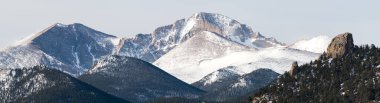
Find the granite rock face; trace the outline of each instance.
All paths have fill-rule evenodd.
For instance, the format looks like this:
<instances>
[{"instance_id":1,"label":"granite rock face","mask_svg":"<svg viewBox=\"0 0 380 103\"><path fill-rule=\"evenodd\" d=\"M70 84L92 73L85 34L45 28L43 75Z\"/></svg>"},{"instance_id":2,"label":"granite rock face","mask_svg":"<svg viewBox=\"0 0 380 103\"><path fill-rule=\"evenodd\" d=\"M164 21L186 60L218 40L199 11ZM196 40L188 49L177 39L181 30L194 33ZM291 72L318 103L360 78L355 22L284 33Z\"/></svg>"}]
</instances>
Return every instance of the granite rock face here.
<instances>
[{"instance_id":1,"label":"granite rock face","mask_svg":"<svg viewBox=\"0 0 380 103\"><path fill-rule=\"evenodd\" d=\"M348 33L344 33L339 35L334 38L333 39L329 46L328 45L327 54L328 56L334 58L340 57L348 54L351 53L354 47L354 43L353 39L352 34L347 32Z\"/></svg>"}]
</instances>

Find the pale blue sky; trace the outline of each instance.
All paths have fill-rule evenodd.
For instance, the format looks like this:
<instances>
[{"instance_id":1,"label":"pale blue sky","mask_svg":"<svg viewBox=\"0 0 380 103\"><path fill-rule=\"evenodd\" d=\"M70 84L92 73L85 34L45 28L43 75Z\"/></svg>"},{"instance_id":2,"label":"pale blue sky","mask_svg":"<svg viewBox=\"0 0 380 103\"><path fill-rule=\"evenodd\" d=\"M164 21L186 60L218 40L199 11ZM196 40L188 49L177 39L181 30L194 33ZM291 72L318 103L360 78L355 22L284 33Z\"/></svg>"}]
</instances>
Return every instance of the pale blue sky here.
<instances>
[{"instance_id":1,"label":"pale blue sky","mask_svg":"<svg viewBox=\"0 0 380 103\"><path fill-rule=\"evenodd\" d=\"M170 24L179 19L188 17L197 12L204 12L219 13L228 16L252 27L256 31L262 32L264 35L277 38L280 42L292 43L300 39L321 35L333 36L340 33L347 32L353 32L356 44L372 44L380 45L378 29L380 29L380 0L185 0L137 0L133 1L129 0L0 0L0 49L10 45L14 42L34 33L40 31L46 27L57 22L66 24L77 23L81 23L103 32L121 37L134 35L138 33L149 33L159 26Z\"/></svg>"}]
</instances>

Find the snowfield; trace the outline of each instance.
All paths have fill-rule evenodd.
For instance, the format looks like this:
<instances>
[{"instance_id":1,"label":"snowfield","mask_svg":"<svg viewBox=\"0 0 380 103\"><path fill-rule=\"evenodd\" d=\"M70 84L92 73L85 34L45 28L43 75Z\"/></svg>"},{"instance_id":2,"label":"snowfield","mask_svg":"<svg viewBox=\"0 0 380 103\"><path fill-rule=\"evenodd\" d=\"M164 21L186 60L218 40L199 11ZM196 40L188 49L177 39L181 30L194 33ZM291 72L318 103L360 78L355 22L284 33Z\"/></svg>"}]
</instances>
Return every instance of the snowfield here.
<instances>
[{"instance_id":1,"label":"snowfield","mask_svg":"<svg viewBox=\"0 0 380 103\"><path fill-rule=\"evenodd\" d=\"M291 48L302 50L318 53L322 53L326 51L327 48L331 41L331 38L330 37L321 35L322 36L318 36L310 39L304 40L299 41L295 43L294 44L289 46Z\"/></svg>"},{"instance_id":2,"label":"snowfield","mask_svg":"<svg viewBox=\"0 0 380 103\"><path fill-rule=\"evenodd\" d=\"M276 72L281 74L286 71L290 70L291 65L294 61L298 61L300 64L309 62L319 57L320 53L316 53L289 48L282 46L265 48L261 49L255 49L245 48L239 44L235 44L232 41L229 45L221 44L224 43L229 43L229 41L219 42L226 39L222 38L217 38L218 36L211 33L206 33L203 38L199 36L195 37L179 46L153 63L167 72L188 83L192 83L197 81L201 79L207 75L220 69L221 68L229 66L239 66L236 70L240 75L246 74L260 68L269 68ZM213 80L218 80L214 78Z\"/></svg>"}]
</instances>

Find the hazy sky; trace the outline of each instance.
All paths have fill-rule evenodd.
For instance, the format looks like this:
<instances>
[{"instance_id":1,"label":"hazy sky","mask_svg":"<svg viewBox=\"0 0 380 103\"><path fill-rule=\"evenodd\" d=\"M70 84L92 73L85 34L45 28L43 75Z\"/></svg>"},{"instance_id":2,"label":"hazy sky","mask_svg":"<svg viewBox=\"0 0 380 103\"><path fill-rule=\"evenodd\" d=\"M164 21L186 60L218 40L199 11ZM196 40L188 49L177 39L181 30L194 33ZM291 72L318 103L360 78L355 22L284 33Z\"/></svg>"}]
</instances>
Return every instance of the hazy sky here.
<instances>
[{"instance_id":1,"label":"hazy sky","mask_svg":"<svg viewBox=\"0 0 380 103\"><path fill-rule=\"evenodd\" d=\"M331 37L337 34L345 32L349 32L354 33L355 44L368 44L372 43L380 46L380 33L378 33L380 28L380 0L185 0L123 0L0 0L0 49L13 44L14 42L34 33L40 31L48 26L58 22L66 24L77 23L81 23L103 32L121 37L130 36L140 33L150 33L157 27L170 24L179 19L188 17L197 12L207 12L223 14L252 27L254 31L258 31L267 36L277 38L280 42L291 43L301 39L308 38L319 35L327 35Z\"/></svg>"}]
</instances>

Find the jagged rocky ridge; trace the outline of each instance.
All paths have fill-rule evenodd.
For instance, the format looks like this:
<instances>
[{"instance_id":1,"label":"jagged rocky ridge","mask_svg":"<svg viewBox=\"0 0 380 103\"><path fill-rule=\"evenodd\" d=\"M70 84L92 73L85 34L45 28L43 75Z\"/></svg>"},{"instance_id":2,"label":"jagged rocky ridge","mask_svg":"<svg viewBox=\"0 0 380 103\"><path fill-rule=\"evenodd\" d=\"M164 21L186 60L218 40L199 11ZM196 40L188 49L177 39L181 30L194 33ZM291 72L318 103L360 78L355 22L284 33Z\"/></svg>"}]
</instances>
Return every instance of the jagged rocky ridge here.
<instances>
[{"instance_id":1,"label":"jagged rocky ridge","mask_svg":"<svg viewBox=\"0 0 380 103\"><path fill-rule=\"evenodd\" d=\"M197 33L204 31L211 32L230 40L249 47L256 48L264 48L268 47L284 45L273 38L267 38L259 33L254 31L248 26L239 22L228 17L223 15L210 13L201 12L197 13L186 19L182 19L177 21L173 24L157 28L153 33L149 34L139 34L133 38L124 38L120 44L117 49L119 55L124 55L132 57L136 57L149 62L153 62L177 46L195 35L200 35Z\"/></svg>"},{"instance_id":2,"label":"jagged rocky ridge","mask_svg":"<svg viewBox=\"0 0 380 103\"><path fill-rule=\"evenodd\" d=\"M313 102L334 102L338 103L365 102L378 102L380 99L379 89L380 85L378 85L380 82L379 76L380 70L380 59L378 58L380 55L380 49L373 45L354 46L351 33L345 33L334 38L328 50L333 50L323 54L320 58L308 64L297 66L294 67L293 75L286 73L282 75L274 82L251 97L252 102L256 103L275 102L283 103L284 102L298 103Z\"/></svg>"},{"instance_id":3,"label":"jagged rocky ridge","mask_svg":"<svg viewBox=\"0 0 380 103\"><path fill-rule=\"evenodd\" d=\"M180 80L149 63L138 59L129 57L121 56L110 56L104 58L97 63L90 71L80 76L79 79L96 87L109 93L124 99L134 102L142 102L158 98L180 97L187 98L197 98L205 92Z\"/></svg>"},{"instance_id":4,"label":"jagged rocky ridge","mask_svg":"<svg viewBox=\"0 0 380 103\"><path fill-rule=\"evenodd\" d=\"M0 102L5 103L13 102L20 103L28 102L45 103L55 102L74 103L110 103L108 102L117 103L127 103L129 102L119 98L108 94L96 88L66 74L60 71L40 66L36 66L36 67L20 69L0 69Z\"/></svg>"}]
</instances>

